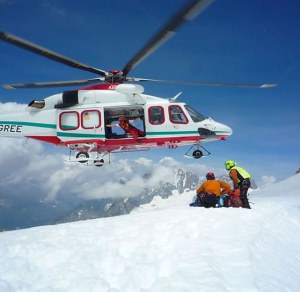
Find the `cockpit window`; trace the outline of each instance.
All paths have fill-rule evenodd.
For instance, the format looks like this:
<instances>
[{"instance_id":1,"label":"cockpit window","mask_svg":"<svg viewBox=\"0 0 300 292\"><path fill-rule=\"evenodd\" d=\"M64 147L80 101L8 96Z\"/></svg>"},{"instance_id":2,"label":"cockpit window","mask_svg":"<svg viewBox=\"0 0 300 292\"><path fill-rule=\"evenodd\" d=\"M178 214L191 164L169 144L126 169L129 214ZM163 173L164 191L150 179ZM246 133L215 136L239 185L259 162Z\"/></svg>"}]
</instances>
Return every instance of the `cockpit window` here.
<instances>
[{"instance_id":1,"label":"cockpit window","mask_svg":"<svg viewBox=\"0 0 300 292\"><path fill-rule=\"evenodd\" d=\"M198 112L187 105L185 105L185 109L186 109L190 116L194 123L195 122L200 122L206 119L207 119L207 117L199 113Z\"/></svg>"}]
</instances>

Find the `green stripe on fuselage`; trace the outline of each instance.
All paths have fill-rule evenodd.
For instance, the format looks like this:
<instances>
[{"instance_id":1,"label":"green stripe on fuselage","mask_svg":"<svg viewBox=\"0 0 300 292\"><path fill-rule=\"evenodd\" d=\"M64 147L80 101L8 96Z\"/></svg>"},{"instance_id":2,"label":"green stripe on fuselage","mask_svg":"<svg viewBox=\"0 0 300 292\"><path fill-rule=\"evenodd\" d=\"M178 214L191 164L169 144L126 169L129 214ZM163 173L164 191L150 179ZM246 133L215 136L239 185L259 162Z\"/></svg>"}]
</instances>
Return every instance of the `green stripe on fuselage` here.
<instances>
[{"instance_id":1,"label":"green stripe on fuselage","mask_svg":"<svg viewBox=\"0 0 300 292\"><path fill-rule=\"evenodd\" d=\"M152 135L175 135L190 134L194 135L195 134L199 134L198 131L169 131L167 132L147 132L146 134L151 136Z\"/></svg>"},{"instance_id":2,"label":"green stripe on fuselage","mask_svg":"<svg viewBox=\"0 0 300 292\"><path fill-rule=\"evenodd\" d=\"M60 137L68 137L85 138L96 138L101 139L105 138L105 135L103 134L88 134L80 133L64 132L57 132L57 136Z\"/></svg>"},{"instance_id":3,"label":"green stripe on fuselage","mask_svg":"<svg viewBox=\"0 0 300 292\"><path fill-rule=\"evenodd\" d=\"M29 122L15 121L0 121L0 124L14 125L29 126L34 127L47 128L56 129L56 124L52 124L38 123Z\"/></svg>"}]
</instances>

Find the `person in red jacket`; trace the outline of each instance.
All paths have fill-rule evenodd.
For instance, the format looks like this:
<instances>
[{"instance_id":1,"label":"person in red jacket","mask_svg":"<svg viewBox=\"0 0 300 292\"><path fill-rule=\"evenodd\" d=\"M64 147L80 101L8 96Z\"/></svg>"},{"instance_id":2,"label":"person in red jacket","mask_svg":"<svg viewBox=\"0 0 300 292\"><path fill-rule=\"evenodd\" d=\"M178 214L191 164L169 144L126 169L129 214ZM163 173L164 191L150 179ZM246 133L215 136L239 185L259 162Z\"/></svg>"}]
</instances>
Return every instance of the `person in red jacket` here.
<instances>
[{"instance_id":1,"label":"person in red jacket","mask_svg":"<svg viewBox=\"0 0 300 292\"><path fill-rule=\"evenodd\" d=\"M122 128L125 132L129 134L136 140L139 138L137 137L141 137L145 136L145 132L133 126L129 120L125 117L123 116L119 118L119 123L115 124L105 125L108 127L118 127Z\"/></svg>"},{"instance_id":2,"label":"person in red jacket","mask_svg":"<svg viewBox=\"0 0 300 292\"><path fill-rule=\"evenodd\" d=\"M205 175L207 176L206 177L207 181L203 182L197 189L196 192L197 198L195 204L200 203L200 206L203 206L207 208L212 207L216 207L218 203L221 196L228 193L230 190L230 185L227 183L223 181L216 180L215 177L214 173L210 172Z\"/></svg>"}]
</instances>

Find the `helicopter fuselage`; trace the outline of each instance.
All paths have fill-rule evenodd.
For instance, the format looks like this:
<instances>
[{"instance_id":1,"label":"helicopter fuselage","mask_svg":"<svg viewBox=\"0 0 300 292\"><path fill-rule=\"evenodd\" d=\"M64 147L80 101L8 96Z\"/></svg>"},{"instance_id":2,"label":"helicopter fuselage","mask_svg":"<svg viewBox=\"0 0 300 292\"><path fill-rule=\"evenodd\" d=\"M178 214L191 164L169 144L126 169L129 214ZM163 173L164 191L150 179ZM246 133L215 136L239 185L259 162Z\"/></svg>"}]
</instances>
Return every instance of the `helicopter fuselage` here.
<instances>
[{"instance_id":1,"label":"helicopter fuselage","mask_svg":"<svg viewBox=\"0 0 300 292\"><path fill-rule=\"evenodd\" d=\"M173 148L186 145L200 145L200 143L225 139L232 134L231 128L202 115L183 102L178 102L174 99L168 99L142 94L143 86L132 84L126 84L114 85L108 84L99 88L95 86L73 91L69 91L48 97L41 101L32 101L24 112L0 115L0 137L24 137L41 141L83 152L96 152L101 154L115 152L145 150L157 147L166 147ZM131 135L118 126L120 116L129 120L134 127L145 133L136 139Z\"/></svg>"}]
</instances>

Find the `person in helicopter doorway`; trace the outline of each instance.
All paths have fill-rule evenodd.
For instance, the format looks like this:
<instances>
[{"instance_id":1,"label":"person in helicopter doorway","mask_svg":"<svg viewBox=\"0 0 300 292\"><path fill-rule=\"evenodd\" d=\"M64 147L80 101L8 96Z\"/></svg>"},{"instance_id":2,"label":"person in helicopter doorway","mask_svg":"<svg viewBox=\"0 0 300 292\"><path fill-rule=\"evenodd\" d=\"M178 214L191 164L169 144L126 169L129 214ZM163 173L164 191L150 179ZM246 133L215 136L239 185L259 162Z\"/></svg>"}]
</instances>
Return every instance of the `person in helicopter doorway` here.
<instances>
[{"instance_id":1,"label":"person in helicopter doorway","mask_svg":"<svg viewBox=\"0 0 300 292\"><path fill-rule=\"evenodd\" d=\"M202 206L206 208L213 207L220 207L224 206L223 202L224 198L230 190L230 185L227 183L223 181L216 180L214 173L210 172L209 171L206 175L206 177L207 181L204 182L197 188L196 193L197 197L194 203L190 204L190 206Z\"/></svg>"},{"instance_id":2,"label":"person in helicopter doorway","mask_svg":"<svg viewBox=\"0 0 300 292\"><path fill-rule=\"evenodd\" d=\"M119 118L119 123L106 125L108 127L118 127L122 128L125 132L129 134L136 140L138 140L138 137L143 137L145 136L145 132L133 126L132 124L136 119L134 120L129 120L125 117L123 116ZM136 118L138 119L140 118Z\"/></svg>"},{"instance_id":3,"label":"person in helicopter doorway","mask_svg":"<svg viewBox=\"0 0 300 292\"><path fill-rule=\"evenodd\" d=\"M233 160L229 160L225 162L225 169L229 171L229 175L233 183L233 186L234 190L240 189L240 198L242 203L242 207L245 208L251 209L248 199L248 190L251 186L250 178L251 178L250 174L244 169L242 167L238 167L236 163L237 162L231 161Z\"/></svg>"}]
</instances>

